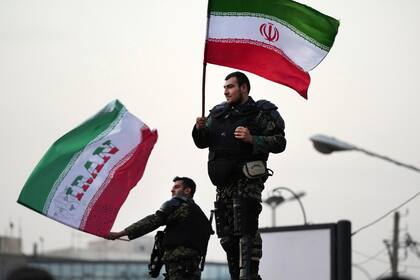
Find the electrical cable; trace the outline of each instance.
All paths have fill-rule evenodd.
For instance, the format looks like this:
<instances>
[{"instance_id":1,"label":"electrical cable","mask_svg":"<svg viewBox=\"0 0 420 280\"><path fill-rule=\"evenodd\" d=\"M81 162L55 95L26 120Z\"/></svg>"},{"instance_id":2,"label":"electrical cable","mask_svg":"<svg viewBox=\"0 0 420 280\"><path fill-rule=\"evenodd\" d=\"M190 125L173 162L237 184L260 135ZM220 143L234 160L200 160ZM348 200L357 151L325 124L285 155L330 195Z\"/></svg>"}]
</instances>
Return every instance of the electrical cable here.
<instances>
[{"instance_id":1,"label":"electrical cable","mask_svg":"<svg viewBox=\"0 0 420 280\"><path fill-rule=\"evenodd\" d=\"M420 192L417 192L417 193L398 206L389 211L379 218L368 224L358 229L351 234L353 236L359 232L373 225L382 220L386 217L394 212L408 203L415 198L420 195Z\"/></svg>"},{"instance_id":2,"label":"electrical cable","mask_svg":"<svg viewBox=\"0 0 420 280\"><path fill-rule=\"evenodd\" d=\"M358 265L362 265L367 263L371 261L372 260L374 260L382 262L388 263L387 261L383 261L383 260L377 258L378 256L382 254L386 251L386 247L385 247L373 255L370 256L361 252L359 252L355 250L352 251L355 253L361 255L367 258L367 259L361 262L355 264Z\"/></svg>"},{"instance_id":3,"label":"electrical cable","mask_svg":"<svg viewBox=\"0 0 420 280\"><path fill-rule=\"evenodd\" d=\"M404 266L408 268L419 269L420 269L420 266L412 265L401 264L399 265Z\"/></svg>"},{"instance_id":4,"label":"electrical cable","mask_svg":"<svg viewBox=\"0 0 420 280\"><path fill-rule=\"evenodd\" d=\"M357 264L352 264L352 266L358 269L370 280L374 280L367 270L361 266Z\"/></svg>"},{"instance_id":5,"label":"electrical cable","mask_svg":"<svg viewBox=\"0 0 420 280\"><path fill-rule=\"evenodd\" d=\"M377 277L374 279L379 280L380 280L381 277L388 273L388 272L392 269L388 268L386 270Z\"/></svg>"}]
</instances>

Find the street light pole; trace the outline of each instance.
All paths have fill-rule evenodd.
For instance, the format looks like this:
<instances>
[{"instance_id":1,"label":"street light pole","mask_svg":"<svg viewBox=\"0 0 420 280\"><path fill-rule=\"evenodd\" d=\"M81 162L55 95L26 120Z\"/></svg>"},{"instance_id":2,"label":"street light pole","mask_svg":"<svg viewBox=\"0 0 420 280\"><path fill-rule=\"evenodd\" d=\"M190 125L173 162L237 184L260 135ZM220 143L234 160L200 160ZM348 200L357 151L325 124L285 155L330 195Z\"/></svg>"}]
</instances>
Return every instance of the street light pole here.
<instances>
[{"instance_id":1,"label":"street light pole","mask_svg":"<svg viewBox=\"0 0 420 280\"><path fill-rule=\"evenodd\" d=\"M277 207L286 201L297 200L299 204L302 211L305 226L307 223L306 213L300 198L302 197L307 193L303 192L296 193L290 189L286 187L277 187L272 190L272 195L263 201L266 204L271 207L272 213L272 227L275 227L276 223L276 214L275 212ZM291 193L293 197L286 199L281 195L280 190L285 190Z\"/></svg>"},{"instance_id":2,"label":"street light pole","mask_svg":"<svg viewBox=\"0 0 420 280\"><path fill-rule=\"evenodd\" d=\"M272 227L275 227L276 225L276 215L275 211L278 206L285 201L284 197L278 194L272 194L274 195L270 196L266 199L263 202L267 204L271 208L272 212Z\"/></svg>"},{"instance_id":3,"label":"street light pole","mask_svg":"<svg viewBox=\"0 0 420 280\"><path fill-rule=\"evenodd\" d=\"M306 212L302 203L300 199L300 197L303 197L306 193L304 192L296 193L292 190L286 187L278 187L274 189L273 188L273 192L281 190L285 190L289 192L293 195L293 197L287 200L292 200L296 199L298 202L300 206L302 212L304 223L304 225L306 225L308 224L306 214Z\"/></svg>"},{"instance_id":4,"label":"street light pole","mask_svg":"<svg viewBox=\"0 0 420 280\"><path fill-rule=\"evenodd\" d=\"M379 158L395 164L399 166L404 167L416 172L420 172L420 168L413 165L403 163L388 157L374 153L358 147L354 145L344 142L335 138L323 135L318 134L311 137L310 139L313 143L315 149L320 152L326 154L330 154L337 151L359 151L371 156ZM391 271L392 279L400 279L398 276L398 251L400 246L399 241L399 225L400 215L397 210L394 214L394 222L393 239L391 244L388 240L384 241L387 248L390 259L391 265ZM396 209L400 208L404 204L418 196L420 192L418 192L407 201ZM355 232L354 234L367 226L365 226Z\"/></svg>"},{"instance_id":5,"label":"street light pole","mask_svg":"<svg viewBox=\"0 0 420 280\"><path fill-rule=\"evenodd\" d=\"M311 137L310 139L313 143L315 149L321 153L326 154L331 154L332 152L343 151L357 151L362 152L370 156L376 157L387 161L395 164L399 166L407 168L416 172L420 172L420 168L413 165L406 164L388 157L386 156L380 155L348 143L344 142L333 137L318 134Z\"/></svg>"}]
</instances>

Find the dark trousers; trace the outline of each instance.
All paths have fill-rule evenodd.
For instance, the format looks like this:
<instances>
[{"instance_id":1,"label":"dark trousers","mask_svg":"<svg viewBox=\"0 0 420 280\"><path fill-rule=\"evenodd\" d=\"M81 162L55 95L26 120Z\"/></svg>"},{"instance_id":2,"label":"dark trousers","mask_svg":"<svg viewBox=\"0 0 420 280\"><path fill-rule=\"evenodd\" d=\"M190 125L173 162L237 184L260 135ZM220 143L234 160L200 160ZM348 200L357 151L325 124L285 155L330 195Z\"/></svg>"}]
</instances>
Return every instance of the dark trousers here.
<instances>
[{"instance_id":1,"label":"dark trousers","mask_svg":"<svg viewBox=\"0 0 420 280\"><path fill-rule=\"evenodd\" d=\"M216 214L217 232L222 246L226 253L231 279L236 280L245 278L240 277L241 265L247 269L252 280L257 279L261 279L258 274L259 262L262 256L262 241L258 229L258 221L259 215L262 209L261 202L261 193L264 187L263 182L259 180L250 180L241 178L232 182L224 187L218 187L216 200L217 208ZM238 221L234 221L234 213L239 211L239 215L237 215ZM238 200L241 207L234 210Z\"/></svg>"},{"instance_id":2,"label":"dark trousers","mask_svg":"<svg viewBox=\"0 0 420 280\"><path fill-rule=\"evenodd\" d=\"M164 255L162 259L165 265L166 272L164 275L166 280L201 280L201 271L199 268L201 257L197 250L181 246L174 248L165 250Z\"/></svg>"},{"instance_id":3,"label":"dark trousers","mask_svg":"<svg viewBox=\"0 0 420 280\"><path fill-rule=\"evenodd\" d=\"M199 261L191 260L182 260L175 262L165 263L165 267L166 273L164 274L165 278L163 279L168 280L200 280L201 278L201 272L199 268Z\"/></svg>"}]
</instances>

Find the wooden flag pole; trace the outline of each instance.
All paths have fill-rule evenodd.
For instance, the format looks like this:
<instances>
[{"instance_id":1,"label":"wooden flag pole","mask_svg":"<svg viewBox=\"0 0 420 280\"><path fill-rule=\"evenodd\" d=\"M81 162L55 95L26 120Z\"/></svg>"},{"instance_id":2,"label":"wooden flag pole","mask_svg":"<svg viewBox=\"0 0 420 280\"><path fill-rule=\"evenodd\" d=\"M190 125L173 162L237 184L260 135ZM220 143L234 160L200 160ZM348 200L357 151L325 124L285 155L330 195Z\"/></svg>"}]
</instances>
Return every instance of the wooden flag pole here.
<instances>
[{"instance_id":1,"label":"wooden flag pole","mask_svg":"<svg viewBox=\"0 0 420 280\"><path fill-rule=\"evenodd\" d=\"M201 117L205 117L205 93L206 75L206 69L207 63L204 62L203 64L202 81L202 104Z\"/></svg>"},{"instance_id":2,"label":"wooden flag pole","mask_svg":"<svg viewBox=\"0 0 420 280\"><path fill-rule=\"evenodd\" d=\"M205 93L206 75L206 71L207 61L206 63L207 56L206 58L207 52L207 42L209 29L210 9L210 1L212 0L208 0L207 10L207 14L206 33L205 39L204 54L203 64L202 79L202 105L201 116L204 117L205 117Z\"/></svg>"}]
</instances>

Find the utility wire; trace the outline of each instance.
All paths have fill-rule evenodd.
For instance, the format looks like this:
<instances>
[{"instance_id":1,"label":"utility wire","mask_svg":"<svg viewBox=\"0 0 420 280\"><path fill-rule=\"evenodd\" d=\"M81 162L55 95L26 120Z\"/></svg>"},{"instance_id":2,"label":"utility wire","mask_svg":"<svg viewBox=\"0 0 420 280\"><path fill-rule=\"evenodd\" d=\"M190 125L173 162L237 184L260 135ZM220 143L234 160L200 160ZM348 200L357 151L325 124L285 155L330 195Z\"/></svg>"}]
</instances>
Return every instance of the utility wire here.
<instances>
[{"instance_id":1,"label":"utility wire","mask_svg":"<svg viewBox=\"0 0 420 280\"><path fill-rule=\"evenodd\" d=\"M367 258L367 259L361 262L355 264L358 265L362 265L367 263L371 261L372 260L374 260L382 262L388 263L387 261L383 261L383 260L377 258L378 256L382 254L386 251L386 247L385 247L373 255L370 256L361 252L359 252L355 250L352 251L355 253L361 255Z\"/></svg>"},{"instance_id":2,"label":"utility wire","mask_svg":"<svg viewBox=\"0 0 420 280\"><path fill-rule=\"evenodd\" d=\"M401 266L404 266L408 268L419 269L420 269L420 266L410 265L405 264L401 264Z\"/></svg>"},{"instance_id":3,"label":"utility wire","mask_svg":"<svg viewBox=\"0 0 420 280\"><path fill-rule=\"evenodd\" d=\"M398 206L384 214L384 215L370 223L358 229L352 233L352 237L353 236L359 232L373 225L382 220L386 217L394 212L408 203L415 198L420 195L420 192L417 192L417 193Z\"/></svg>"},{"instance_id":4,"label":"utility wire","mask_svg":"<svg viewBox=\"0 0 420 280\"><path fill-rule=\"evenodd\" d=\"M389 261L388 261L381 259L374 257L376 258L373 258L371 259L381 263L389 264ZM353 252L360 254L362 253L358 252L357 252L353 250ZM386 251L386 248L385 249Z\"/></svg>"},{"instance_id":5,"label":"utility wire","mask_svg":"<svg viewBox=\"0 0 420 280\"><path fill-rule=\"evenodd\" d=\"M370 280L374 280L367 270L364 268L363 267L363 266L356 264L352 264L353 267L358 269Z\"/></svg>"},{"instance_id":6,"label":"utility wire","mask_svg":"<svg viewBox=\"0 0 420 280\"><path fill-rule=\"evenodd\" d=\"M372 260L374 260L381 263L388 264L389 264L389 261L383 260L376 257L378 256L386 250L386 248L385 248L375 254L371 256L369 256L366 254L356 250L351 250L355 253L362 256L367 257L367 259L366 260L359 263L353 263L352 266L362 271L363 267L362 265ZM401 263L401 266L404 266L407 270L408 268L413 269L420 269L420 266L405 264ZM386 271L376 278L374 279L378 279L391 269L387 269L387 271ZM367 276L368 278L370 277L368 276ZM372 279L374 278L369 278Z\"/></svg>"},{"instance_id":7,"label":"utility wire","mask_svg":"<svg viewBox=\"0 0 420 280\"><path fill-rule=\"evenodd\" d=\"M379 280L381 280L379 279L390 271L390 268L387 268L384 272L374 279Z\"/></svg>"}]
</instances>

